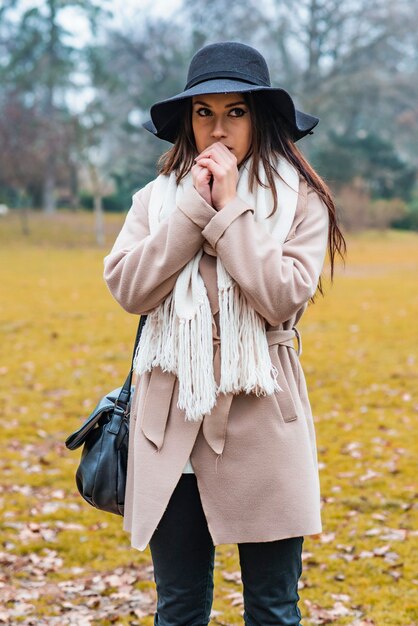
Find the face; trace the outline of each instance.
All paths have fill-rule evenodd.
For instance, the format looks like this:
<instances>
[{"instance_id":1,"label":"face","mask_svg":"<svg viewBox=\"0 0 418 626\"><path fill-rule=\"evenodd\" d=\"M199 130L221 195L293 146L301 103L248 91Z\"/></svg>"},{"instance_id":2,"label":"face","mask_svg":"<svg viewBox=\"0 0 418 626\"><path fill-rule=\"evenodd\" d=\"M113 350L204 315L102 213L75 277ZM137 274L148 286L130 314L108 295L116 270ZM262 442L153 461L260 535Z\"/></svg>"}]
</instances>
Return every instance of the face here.
<instances>
[{"instance_id":1,"label":"face","mask_svg":"<svg viewBox=\"0 0 418 626\"><path fill-rule=\"evenodd\" d=\"M239 165L247 155L250 148L252 135L250 113L242 95L238 93L228 94L205 94L192 97L192 126L197 150L199 154L205 149L217 141L223 143L235 156Z\"/></svg>"}]
</instances>

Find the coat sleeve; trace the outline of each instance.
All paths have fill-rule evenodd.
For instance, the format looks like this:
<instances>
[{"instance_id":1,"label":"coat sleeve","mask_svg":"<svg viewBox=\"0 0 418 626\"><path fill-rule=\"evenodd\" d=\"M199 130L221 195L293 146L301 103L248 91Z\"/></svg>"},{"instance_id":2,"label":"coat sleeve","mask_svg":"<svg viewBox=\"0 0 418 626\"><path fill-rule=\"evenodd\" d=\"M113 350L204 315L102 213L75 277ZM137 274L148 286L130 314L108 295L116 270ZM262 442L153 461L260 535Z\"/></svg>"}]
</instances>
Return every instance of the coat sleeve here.
<instances>
[{"instance_id":1,"label":"coat sleeve","mask_svg":"<svg viewBox=\"0 0 418 626\"><path fill-rule=\"evenodd\" d=\"M327 207L315 190L309 187L305 215L296 228L294 236L280 245L254 218L254 211L237 196L213 217L202 232L203 235L219 255L227 271L239 285L251 306L267 320L270 325L276 326L288 320L305 304L316 291L325 258L328 237L329 219Z\"/></svg>"},{"instance_id":2,"label":"coat sleeve","mask_svg":"<svg viewBox=\"0 0 418 626\"><path fill-rule=\"evenodd\" d=\"M206 203L194 187L189 188L183 196L181 201L153 234L149 231L147 208L151 183L133 195L131 206L122 228L110 252L104 259L104 279L112 295L126 311L136 314L146 314L162 302L171 291L182 268L193 258L204 242L202 230L217 211Z\"/></svg>"}]
</instances>

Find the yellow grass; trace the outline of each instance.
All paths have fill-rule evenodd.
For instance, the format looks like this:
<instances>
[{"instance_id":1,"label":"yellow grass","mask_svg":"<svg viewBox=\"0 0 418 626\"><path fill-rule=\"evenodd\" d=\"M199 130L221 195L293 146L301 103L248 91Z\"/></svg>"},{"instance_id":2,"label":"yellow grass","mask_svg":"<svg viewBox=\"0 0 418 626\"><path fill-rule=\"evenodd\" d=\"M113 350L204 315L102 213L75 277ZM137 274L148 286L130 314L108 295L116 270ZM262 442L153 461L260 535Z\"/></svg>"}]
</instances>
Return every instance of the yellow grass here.
<instances>
[{"instance_id":1,"label":"yellow grass","mask_svg":"<svg viewBox=\"0 0 418 626\"><path fill-rule=\"evenodd\" d=\"M137 319L117 306L102 279L102 262L125 216L107 217L107 244L102 250L93 244L91 215L62 213L50 220L32 215L30 236L24 237L14 215L0 220L1 341L0 388L3 451L1 456L0 503L5 512L1 531L3 572L0 589L8 590L5 611L16 611L13 623L26 623L18 613L35 616L41 624L64 612L62 597L57 599L58 582L89 584L98 573L107 581L96 604L115 597L114 579L104 578L113 572L134 572L137 579L132 585L156 600L149 549L141 553L130 548L129 537L121 528L121 518L95 510L83 502L73 480L80 452L68 452L63 443L104 393L121 384L127 373ZM346 271L339 261L333 287L326 278L324 299L318 294L316 304L308 308L300 325L303 342L302 361L316 424L322 490L324 533L320 539L305 538L304 567L299 594L304 626L314 624L412 626L417 623L417 572L416 459L418 308L418 235L392 231L384 233L373 232L347 237L349 249ZM240 572L236 545L217 547L213 624L243 624L240 581L223 574ZM134 615L132 609L91 624L153 624L151 608L145 616ZM80 596L73 604L85 604L89 596ZM40 582L39 594L29 585Z\"/></svg>"}]
</instances>

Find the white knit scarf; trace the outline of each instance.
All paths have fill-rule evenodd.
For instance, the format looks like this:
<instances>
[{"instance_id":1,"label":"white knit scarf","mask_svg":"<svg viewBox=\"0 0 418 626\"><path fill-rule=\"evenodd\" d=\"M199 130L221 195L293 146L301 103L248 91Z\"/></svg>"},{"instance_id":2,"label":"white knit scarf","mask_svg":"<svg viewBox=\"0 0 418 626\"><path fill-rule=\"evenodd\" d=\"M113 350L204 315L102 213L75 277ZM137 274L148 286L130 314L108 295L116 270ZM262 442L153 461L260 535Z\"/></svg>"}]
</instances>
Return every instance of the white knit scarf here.
<instances>
[{"instance_id":1,"label":"white knit scarf","mask_svg":"<svg viewBox=\"0 0 418 626\"><path fill-rule=\"evenodd\" d=\"M179 382L178 407L185 411L185 420L198 421L214 407L219 393L253 392L257 395L269 395L282 390L277 381L277 371L271 362L264 318L251 307L237 284L227 272L218 254L216 264L218 288L221 360L220 385L216 384L213 368L212 314L204 282L199 272L199 263L203 253L202 247L182 270L171 293L148 315L135 356L134 371L140 375L156 366L177 376ZM236 194L254 210L254 217L280 245L285 241L293 222L298 198L299 178L297 170L282 157L274 166L286 182L275 176L278 201L278 207L272 216L268 218L274 204L271 190L256 184L254 193L249 192L248 182L251 158L240 168ZM175 172L168 175L159 175L153 183L148 209L149 226L151 235L158 229L159 225L176 207L180 197L193 182L191 172L177 185ZM259 173L261 182L268 182L260 160Z\"/></svg>"}]
</instances>

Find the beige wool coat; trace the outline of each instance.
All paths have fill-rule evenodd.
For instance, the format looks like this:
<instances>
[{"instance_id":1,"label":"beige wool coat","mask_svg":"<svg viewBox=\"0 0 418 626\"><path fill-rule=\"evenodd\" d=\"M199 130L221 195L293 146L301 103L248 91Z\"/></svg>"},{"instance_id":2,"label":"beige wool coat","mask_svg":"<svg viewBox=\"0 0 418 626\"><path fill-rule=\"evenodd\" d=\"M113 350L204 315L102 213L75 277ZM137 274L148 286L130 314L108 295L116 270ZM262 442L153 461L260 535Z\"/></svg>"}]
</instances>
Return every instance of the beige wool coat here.
<instances>
[{"instance_id":1,"label":"beige wool coat","mask_svg":"<svg viewBox=\"0 0 418 626\"><path fill-rule=\"evenodd\" d=\"M196 477L203 508L214 545L247 542L262 542L296 536L316 535L322 531L319 480L315 431L305 378L300 362L301 338L296 326L316 289L326 255L329 221L327 207L315 191L300 178L299 196L293 225L282 246L255 221L253 209L238 196L218 212L208 204L193 187L188 190L170 215L152 236L148 229L147 208L153 181L135 194L124 224L110 252L104 259L104 278L112 295L127 312L138 315L150 313L170 293L181 270L203 245L204 250L199 269L206 286L213 316L214 372L218 384L220 371L220 348L216 267L216 254L220 256L227 271L238 284L249 302L265 319L271 360L279 372L278 381L283 390L271 396L221 394L214 409L199 422L184 421L184 411L177 408L178 384L177 377L157 367L137 379L132 400L127 479L123 528L131 534L131 545L138 550L145 550L162 516L189 457Z\"/></svg>"}]
</instances>

